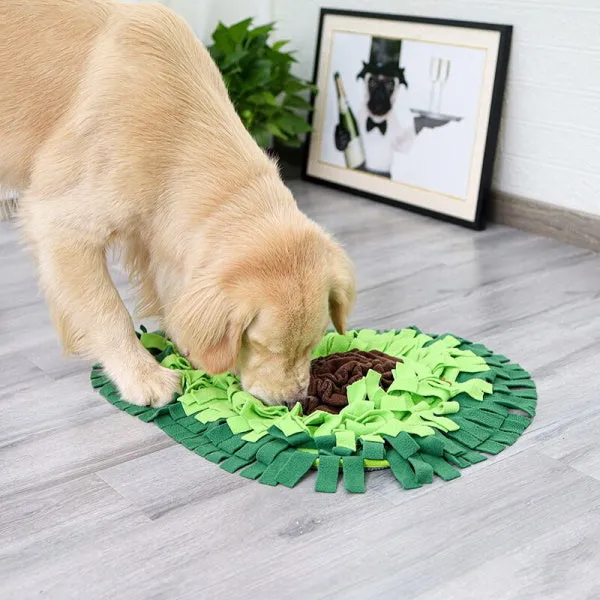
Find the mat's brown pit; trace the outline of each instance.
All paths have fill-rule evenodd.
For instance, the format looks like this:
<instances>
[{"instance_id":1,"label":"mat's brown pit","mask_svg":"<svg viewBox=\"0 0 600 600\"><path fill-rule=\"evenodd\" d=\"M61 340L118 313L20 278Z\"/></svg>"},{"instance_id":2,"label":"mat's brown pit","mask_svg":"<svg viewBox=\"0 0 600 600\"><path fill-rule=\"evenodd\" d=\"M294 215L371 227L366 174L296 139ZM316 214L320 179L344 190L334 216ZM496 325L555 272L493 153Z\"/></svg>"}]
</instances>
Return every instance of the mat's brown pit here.
<instances>
[{"instance_id":1,"label":"mat's brown pit","mask_svg":"<svg viewBox=\"0 0 600 600\"><path fill-rule=\"evenodd\" d=\"M313 360L311 364L311 377L307 397L301 402L304 415L309 414L317 410L322 410L330 413L337 414L348 404L346 388L367 375L369 370L374 370L382 375L380 386L386 391L393 381L392 370L401 359L390 356L376 350L370 351L352 350L347 352L333 354Z\"/></svg>"}]
</instances>

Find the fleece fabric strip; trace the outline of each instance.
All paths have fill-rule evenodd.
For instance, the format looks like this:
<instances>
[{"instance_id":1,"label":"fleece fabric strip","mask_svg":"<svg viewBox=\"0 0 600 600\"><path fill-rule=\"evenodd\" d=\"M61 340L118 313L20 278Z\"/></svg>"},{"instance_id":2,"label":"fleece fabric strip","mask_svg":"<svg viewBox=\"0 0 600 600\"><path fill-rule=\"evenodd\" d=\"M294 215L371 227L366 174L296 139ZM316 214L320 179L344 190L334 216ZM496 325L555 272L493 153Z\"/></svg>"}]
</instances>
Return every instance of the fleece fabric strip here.
<instances>
[{"instance_id":1,"label":"fleece fabric strip","mask_svg":"<svg viewBox=\"0 0 600 600\"><path fill-rule=\"evenodd\" d=\"M452 335L426 335L413 327L396 331L355 330L344 335L328 332L313 353L313 359L320 362L321 389L327 389L324 357L336 355L330 363L336 370L335 403L344 393L346 405L336 414L322 409L306 415L300 403L293 407L268 406L242 389L239 381L232 373L215 376L194 369L162 332L147 332L143 327L138 336L142 344L162 365L180 372L183 392L164 408L140 407L126 403L99 364L92 369L91 385L117 408L157 426L180 444L224 470L270 486L281 485L294 487L316 469L315 491L332 493L339 489L340 476L346 493L364 493L370 468L387 468L403 489L414 489L431 482L436 476L448 482L460 476L460 470L498 453L517 441L536 415L537 389L527 370L483 346ZM344 386L342 376L344 352L353 363L346 371L354 379ZM378 370L364 368L364 356L370 356L379 361Z\"/></svg>"}]
</instances>

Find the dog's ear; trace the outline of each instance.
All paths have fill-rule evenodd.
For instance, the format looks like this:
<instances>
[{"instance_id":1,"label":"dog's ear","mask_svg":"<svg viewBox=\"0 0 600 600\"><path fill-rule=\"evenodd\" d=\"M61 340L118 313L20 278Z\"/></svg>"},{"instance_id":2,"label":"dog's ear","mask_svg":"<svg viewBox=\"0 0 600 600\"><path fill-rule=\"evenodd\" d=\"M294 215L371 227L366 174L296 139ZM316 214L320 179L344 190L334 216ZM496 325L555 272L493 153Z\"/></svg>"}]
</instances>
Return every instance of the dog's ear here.
<instances>
[{"instance_id":1,"label":"dog's ear","mask_svg":"<svg viewBox=\"0 0 600 600\"><path fill-rule=\"evenodd\" d=\"M236 366L238 357L241 347L243 333L245 328L242 320L231 315L227 318L224 327L219 326L219 331L208 341L206 345L200 345L197 351L197 359L203 369L210 374L217 374L234 370Z\"/></svg>"},{"instance_id":2,"label":"dog's ear","mask_svg":"<svg viewBox=\"0 0 600 600\"><path fill-rule=\"evenodd\" d=\"M341 246L334 244L332 248L331 261L331 282L329 294L329 311L331 320L337 332L343 335L346 331L346 322L354 306L356 295L356 288L354 270L353 266L349 258Z\"/></svg>"},{"instance_id":3,"label":"dog's ear","mask_svg":"<svg viewBox=\"0 0 600 600\"><path fill-rule=\"evenodd\" d=\"M245 314L243 308L234 306L225 293L216 286L204 287L196 287L193 294L188 293L180 299L177 322L177 328L180 333L180 338L193 364L213 375L235 370L244 332L252 320L251 315Z\"/></svg>"}]
</instances>

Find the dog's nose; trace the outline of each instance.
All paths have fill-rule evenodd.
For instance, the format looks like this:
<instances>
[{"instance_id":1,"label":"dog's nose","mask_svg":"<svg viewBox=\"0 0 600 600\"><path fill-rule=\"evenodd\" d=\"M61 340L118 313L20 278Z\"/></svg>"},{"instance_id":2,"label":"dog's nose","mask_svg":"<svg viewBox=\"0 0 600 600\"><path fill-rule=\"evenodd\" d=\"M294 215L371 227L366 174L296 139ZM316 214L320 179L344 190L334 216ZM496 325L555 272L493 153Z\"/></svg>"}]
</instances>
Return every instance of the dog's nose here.
<instances>
[{"instance_id":1,"label":"dog's nose","mask_svg":"<svg viewBox=\"0 0 600 600\"><path fill-rule=\"evenodd\" d=\"M306 399L307 391L305 390L302 391L297 393L293 396L285 401L284 404L291 410L297 403L302 401L305 397Z\"/></svg>"},{"instance_id":2,"label":"dog's nose","mask_svg":"<svg viewBox=\"0 0 600 600\"><path fill-rule=\"evenodd\" d=\"M290 410L291 410L295 407L294 406L300 401L296 399L292 399L284 401L284 405Z\"/></svg>"}]
</instances>

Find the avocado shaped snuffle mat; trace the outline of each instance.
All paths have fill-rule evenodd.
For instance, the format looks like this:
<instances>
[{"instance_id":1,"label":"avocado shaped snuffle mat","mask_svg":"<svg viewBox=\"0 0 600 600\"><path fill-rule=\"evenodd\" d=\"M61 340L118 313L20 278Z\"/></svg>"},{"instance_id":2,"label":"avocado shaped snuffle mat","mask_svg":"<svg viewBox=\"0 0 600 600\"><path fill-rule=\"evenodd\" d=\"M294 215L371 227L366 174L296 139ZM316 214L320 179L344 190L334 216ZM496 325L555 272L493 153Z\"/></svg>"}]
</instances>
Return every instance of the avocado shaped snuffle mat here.
<instances>
[{"instance_id":1,"label":"avocado shaped snuffle mat","mask_svg":"<svg viewBox=\"0 0 600 600\"><path fill-rule=\"evenodd\" d=\"M232 473L270 485L294 486L303 478L316 470L315 491L336 492L340 478L348 492L365 492L365 470L386 468L404 489L418 488L438 477L447 481L460 477L460 470L498 453L516 441L530 423L535 413L537 396L534 382L524 369L478 344L450 335L427 335L414 328L392 331L356 330L343 335L328 332L313 353L310 384L307 397L291 409L283 406L267 406L241 388L238 378L230 374L211 376L194 368L160 332L150 333L143 329L138 335L142 344L164 366L181 372L182 394L169 405L158 409L131 405L121 400L115 386L97 365L91 373L92 386L118 408L147 422L151 421L183 446Z\"/></svg>"}]
</instances>

